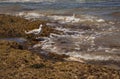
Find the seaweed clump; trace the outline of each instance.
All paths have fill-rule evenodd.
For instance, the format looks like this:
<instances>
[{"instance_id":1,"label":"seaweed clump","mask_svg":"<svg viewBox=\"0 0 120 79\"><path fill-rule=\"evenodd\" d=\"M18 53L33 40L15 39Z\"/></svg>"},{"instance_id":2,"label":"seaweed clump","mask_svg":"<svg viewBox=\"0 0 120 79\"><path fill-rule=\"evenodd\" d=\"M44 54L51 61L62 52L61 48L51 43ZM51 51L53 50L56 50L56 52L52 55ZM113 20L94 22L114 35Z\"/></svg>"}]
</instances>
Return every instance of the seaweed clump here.
<instances>
[{"instance_id":1,"label":"seaweed clump","mask_svg":"<svg viewBox=\"0 0 120 79\"><path fill-rule=\"evenodd\" d=\"M13 16L0 14L0 38L5 37L24 37L30 39L32 39L37 36L30 34L31 35L26 35L25 32L26 29L27 31L30 30L34 29L39 27L40 24L43 24L43 28L41 29L43 29L41 34L37 35L40 36L49 36L50 33L60 33L58 31L50 27L48 27L45 25L47 21L37 20L36 21L28 20L24 19L20 17Z\"/></svg>"}]
</instances>

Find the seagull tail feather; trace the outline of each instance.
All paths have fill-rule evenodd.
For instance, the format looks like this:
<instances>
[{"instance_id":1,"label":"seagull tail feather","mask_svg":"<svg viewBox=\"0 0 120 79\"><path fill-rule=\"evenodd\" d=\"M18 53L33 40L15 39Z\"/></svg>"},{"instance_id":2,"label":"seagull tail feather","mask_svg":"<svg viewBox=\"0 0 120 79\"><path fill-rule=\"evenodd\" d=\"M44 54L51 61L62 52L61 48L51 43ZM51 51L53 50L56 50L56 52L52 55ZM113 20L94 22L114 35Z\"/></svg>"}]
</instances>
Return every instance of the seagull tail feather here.
<instances>
[{"instance_id":1,"label":"seagull tail feather","mask_svg":"<svg viewBox=\"0 0 120 79\"><path fill-rule=\"evenodd\" d=\"M26 31L25 29L25 34L30 34Z\"/></svg>"}]
</instances>

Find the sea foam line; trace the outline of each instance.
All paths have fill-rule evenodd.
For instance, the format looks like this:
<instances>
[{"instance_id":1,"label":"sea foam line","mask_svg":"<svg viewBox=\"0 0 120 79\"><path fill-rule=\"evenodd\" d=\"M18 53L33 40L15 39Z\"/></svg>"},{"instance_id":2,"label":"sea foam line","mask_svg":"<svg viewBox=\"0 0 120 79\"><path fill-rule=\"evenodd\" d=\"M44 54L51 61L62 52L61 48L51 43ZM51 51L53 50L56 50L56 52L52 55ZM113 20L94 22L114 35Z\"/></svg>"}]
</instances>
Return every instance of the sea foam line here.
<instances>
[{"instance_id":1,"label":"sea foam line","mask_svg":"<svg viewBox=\"0 0 120 79\"><path fill-rule=\"evenodd\" d=\"M105 22L105 20L100 18L100 19L94 16L87 15L79 18L75 16L77 15L73 14L72 16L66 16L58 15L60 16L56 15L42 14L38 12L20 12L15 15L17 16L21 16L25 18L26 19L39 19L37 18L48 20L52 20L56 21L61 24L72 23L77 23L86 21L95 22L99 22L97 23L101 22Z\"/></svg>"}]
</instances>

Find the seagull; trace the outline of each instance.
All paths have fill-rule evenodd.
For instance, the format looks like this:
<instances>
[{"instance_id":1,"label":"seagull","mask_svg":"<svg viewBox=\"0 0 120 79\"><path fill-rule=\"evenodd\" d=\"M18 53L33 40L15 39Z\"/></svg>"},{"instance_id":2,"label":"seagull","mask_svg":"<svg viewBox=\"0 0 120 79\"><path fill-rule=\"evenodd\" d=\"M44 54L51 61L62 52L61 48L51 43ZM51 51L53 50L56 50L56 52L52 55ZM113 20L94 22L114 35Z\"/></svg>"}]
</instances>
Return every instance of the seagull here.
<instances>
[{"instance_id":1,"label":"seagull","mask_svg":"<svg viewBox=\"0 0 120 79\"><path fill-rule=\"evenodd\" d=\"M34 29L30 31L26 32L28 31L25 31L25 34L35 34L36 35L40 33L42 29L42 26L44 25L41 24L38 29Z\"/></svg>"},{"instance_id":2,"label":"seagull","mask_svg":"<svg viewBox=\"0 0 120 79\"><path fill-rule=\"evenodd\" d=\"M76 18L75 19L75 14L74 14L71 16L65 17L66 22L71 22L75 20Z\"/></svg>"}]
</instances>

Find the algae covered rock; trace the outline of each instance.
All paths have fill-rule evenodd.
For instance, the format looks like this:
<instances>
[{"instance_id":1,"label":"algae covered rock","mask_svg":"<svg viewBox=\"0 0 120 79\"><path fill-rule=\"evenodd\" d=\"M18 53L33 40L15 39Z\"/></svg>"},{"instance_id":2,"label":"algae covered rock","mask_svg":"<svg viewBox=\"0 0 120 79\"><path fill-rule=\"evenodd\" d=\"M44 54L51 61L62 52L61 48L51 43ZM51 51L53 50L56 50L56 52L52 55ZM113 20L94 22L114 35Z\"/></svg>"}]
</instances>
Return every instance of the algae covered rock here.
<instances>
[{"instance_id":1,"label":"algae covered rock","mask_svg":"<svg viewBox=\"0 0 120 79\"><path fill-rule=\"evenodd\" d=\"M59 61L49 60L42 57L42 56L30 51L21 49L19 48L19 44L15 42L6 41L0 40L0 74L0 79L120 79L120 71L118 70L110 69L106 67L93 65L85 64L77 62Z\"/></svg>"},{"instance_id":2,"label":"algae covered rock","mask_svg":"<svg viewBox=\"0 0 120 79\"><path fill-rule=\"evenodd\" d=\"M25 37L31 39L35 37L37 37L34 35L33 34L27 35L25 33L25 29L27 31L38 28L40 24L43 24L42 31L39 35L36 35L39 36L49 36L50 33L59 33L59 32L52 28L48 27L44 24L48 23L45 21L39 20L35 21L27 20L23 18L14 16L6 15L4 15L0 14L0 38L5 37Z\"/></svg>"},{"instance_id":3,"label":"algae covered rock","mask_svg":"<svg viewBox=\"0 0 120 79\"><path fill-rule=\"evenodd\" d=\"M5 67L5 69L8 65L13 68L18 68L23 64L28 65L26 64L31 64L39 61L40 63L39 59L40 61L40 57L37 55L30 52L26 50L21 49L22 47L22 46L15 42L10 41L6 41L2 40L1 42L0 40L0 60L3 62L0 62L2 64L1 67Z\"/></svg>"}]
</instances>

